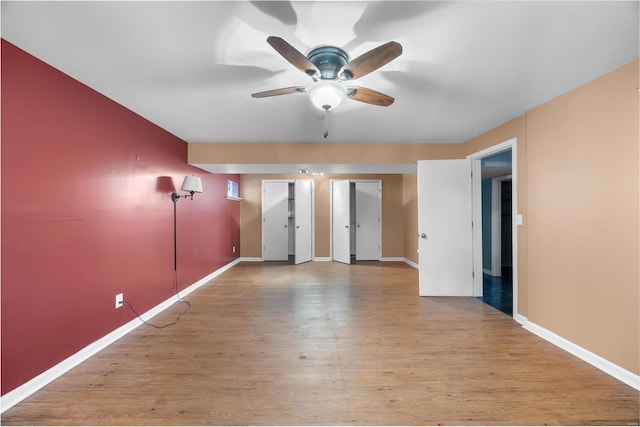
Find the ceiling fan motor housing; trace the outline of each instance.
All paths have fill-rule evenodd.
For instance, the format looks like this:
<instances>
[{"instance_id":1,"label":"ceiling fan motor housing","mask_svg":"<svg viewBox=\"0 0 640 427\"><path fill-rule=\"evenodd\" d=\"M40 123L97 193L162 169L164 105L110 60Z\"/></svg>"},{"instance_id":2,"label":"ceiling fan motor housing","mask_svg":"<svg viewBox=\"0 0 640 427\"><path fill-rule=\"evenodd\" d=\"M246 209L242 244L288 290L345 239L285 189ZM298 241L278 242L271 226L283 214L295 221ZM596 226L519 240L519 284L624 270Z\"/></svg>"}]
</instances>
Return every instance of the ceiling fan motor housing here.
<instances>
[{"instance_id":1,"label":"ceiling fan motor housing","mask_svg":"<svg viewBox=\"0 0 640 427\"><path fill-rule=\"evenodd\" d=\"M343 50L333 46L321 46L310 51L307 58L321 73L320 79L325 80L337 80L339 77L338 73L349 61L349 55Z\"/></svg>"}]
</instances>

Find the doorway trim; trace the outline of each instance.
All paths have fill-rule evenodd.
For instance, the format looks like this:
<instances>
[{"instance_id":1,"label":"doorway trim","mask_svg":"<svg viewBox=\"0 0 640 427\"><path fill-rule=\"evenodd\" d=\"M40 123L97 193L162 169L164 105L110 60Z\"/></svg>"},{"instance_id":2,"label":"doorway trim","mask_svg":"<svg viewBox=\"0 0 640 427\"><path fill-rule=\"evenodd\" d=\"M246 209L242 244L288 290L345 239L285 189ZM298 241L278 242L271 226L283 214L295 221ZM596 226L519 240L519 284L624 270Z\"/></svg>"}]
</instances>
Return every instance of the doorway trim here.
<instances>
[{"instance_id":1,"label":"doorway trim","mask_svg":"<svg viewBox=\"0 0 640 427\"><path fill-rule=\"evenodd\" d=\"M512 138L503 142L471 154L466 157L472 161L472 189L473 259L474 281L474 296L482 296L483 292L482 241L482 192L481 159L511 148L512 180L512 253L513 297L513 318L519 318L518 303L518 257L517 228L520 221L518 214L517 138Z\"/></svg>"}]
</instances>

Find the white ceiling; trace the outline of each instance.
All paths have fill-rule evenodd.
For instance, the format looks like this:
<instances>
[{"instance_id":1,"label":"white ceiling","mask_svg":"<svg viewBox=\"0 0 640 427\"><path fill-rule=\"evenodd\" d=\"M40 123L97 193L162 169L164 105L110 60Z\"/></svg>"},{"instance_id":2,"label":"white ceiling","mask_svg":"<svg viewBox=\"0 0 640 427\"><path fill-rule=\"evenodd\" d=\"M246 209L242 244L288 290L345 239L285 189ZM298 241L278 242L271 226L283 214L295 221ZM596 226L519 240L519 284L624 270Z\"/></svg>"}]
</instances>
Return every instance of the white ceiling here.
<instances>
[{"instance_id":1,"label":"white ceiling","mask_svg":"<svg viewBox=\"0 0 640 427\"><path fill-rule=\"evenodd\" d=\"M1 1L2 37L188 142L460 142L488 130L639 56L639 3L616 1L488 1L435 2L431 1L294 1L290 2L204 1L115 1L25 2ZM329 136L325 141L323 113L313 108L304 93L255 100L252 92L311 83L311 79L288 63L265 41L268 35L279 35L305 55L314 46L329 44L344 48L353 58L392 39L403 45L403 55L356 83L389 94L397 101L388 108L347 100L331 114L328 126Z\"/></svg>"}]
</instances>

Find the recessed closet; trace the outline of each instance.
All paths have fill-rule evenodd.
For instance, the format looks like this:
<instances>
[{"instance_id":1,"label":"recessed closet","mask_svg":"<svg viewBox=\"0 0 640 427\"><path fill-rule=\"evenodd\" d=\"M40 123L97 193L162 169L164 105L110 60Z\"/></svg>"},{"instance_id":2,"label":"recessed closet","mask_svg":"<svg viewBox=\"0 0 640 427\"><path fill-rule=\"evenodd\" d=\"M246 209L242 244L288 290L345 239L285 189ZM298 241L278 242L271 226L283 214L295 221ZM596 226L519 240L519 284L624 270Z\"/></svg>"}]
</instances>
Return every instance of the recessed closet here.
<instances>
[{"instance_id":1,"label":"recessed closet","mask_svg":"<svg viewBox=\"0 0 640 427\"><path fill-rule=\"evenodd\" d=\"M313 192L313 180L262 180L262 257L264 261L291 261L297 264L312 260L314 241L313 218L314 213Z\"/></svg>"},{"instance_id":2,"label":"recessed closet","mask_svg":"<svg viewBox=\"0 0 640 427\"><path fill-rule=\"evenodd\" d=\"M349 264L352 260L381 260L381 233L382 187L382 180L331 180L331 187L330 201L331 209L331 259L337 261Z\"/></svg>"}]
</instances>

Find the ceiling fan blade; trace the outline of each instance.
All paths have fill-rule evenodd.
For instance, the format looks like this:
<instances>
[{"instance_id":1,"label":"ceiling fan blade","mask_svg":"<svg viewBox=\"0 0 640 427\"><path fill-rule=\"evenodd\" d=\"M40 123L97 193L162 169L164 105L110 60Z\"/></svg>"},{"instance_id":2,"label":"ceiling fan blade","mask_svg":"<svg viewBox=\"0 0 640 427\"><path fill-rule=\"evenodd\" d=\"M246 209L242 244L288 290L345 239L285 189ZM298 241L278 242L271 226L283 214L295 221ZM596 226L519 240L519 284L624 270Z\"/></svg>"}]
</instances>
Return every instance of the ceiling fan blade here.
<instances>
[{"instance_id":1,"label":"ceiling fan blade","mask_svg":"<svg viewBox=\"0 0 640 427\"><path fill-rule=\"evenodd\" d=\"M274 36L267 37L267 42L282 56L294 66L308 75L312 77L320 74L316 66L312 63L301 53L282 38Z\"/></svg>"},{"instance_id":2,"label":"ceiling fan blade","mask_svg":"<svg viewBox=\"0 0 640 427\"><path fill-rule=\"evenodd\" d=\"M302 93L306 91L306 87L288 87L255 93L254 92L251 96L255 98L261 98L268 97L298 93Z\"/></svg>"},{"instance_id":3,"label":"ceiling fan blade","mask_svg":"<svg viewBox=\"0 0 640 427\"><path fill-rule=\"evenodd\" d=\"M402 53L402 47L399 43L392 41L389 42L369 51L358 57L352 60L346 65L341 73L342 80L356 79L364 76L388 63L397 57Z\"/></svg>"},{"instance_id":4,"label":"ceiling fan blade","mask_svg":"<svg viewBox=\"0 0 640 427\"><path fill-rule=\"evenodd\" d=\"M370 89L362 87L349 87L347 90L347 96L351 99L370 104L381 106L388 106L394 103L394 98L380 92Z\"/></svg>"}]
</instances>

